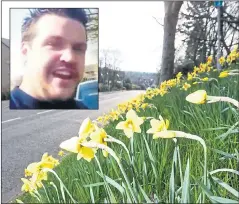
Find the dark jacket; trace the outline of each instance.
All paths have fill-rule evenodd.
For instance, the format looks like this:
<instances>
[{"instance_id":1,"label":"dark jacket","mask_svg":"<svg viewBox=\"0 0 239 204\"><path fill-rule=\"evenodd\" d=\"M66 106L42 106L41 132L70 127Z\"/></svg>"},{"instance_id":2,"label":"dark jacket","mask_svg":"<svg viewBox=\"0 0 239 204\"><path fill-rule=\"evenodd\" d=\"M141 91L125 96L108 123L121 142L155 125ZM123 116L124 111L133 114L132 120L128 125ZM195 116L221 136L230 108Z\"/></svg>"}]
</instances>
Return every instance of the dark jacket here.
<instances>
[{"instance_id":1,"label":"dark jacket","mask_svg":"<svg viewBox=\"0 0 239 204\"><path fill-rule=\"evenodd\" d=\"M10 96L10 109L89 109L81 102L73 100L75 99L70 99L66 101L41 101L29 95L23 91L18 87L17 87L11 91Z\"/></svg>"}]
</instances>

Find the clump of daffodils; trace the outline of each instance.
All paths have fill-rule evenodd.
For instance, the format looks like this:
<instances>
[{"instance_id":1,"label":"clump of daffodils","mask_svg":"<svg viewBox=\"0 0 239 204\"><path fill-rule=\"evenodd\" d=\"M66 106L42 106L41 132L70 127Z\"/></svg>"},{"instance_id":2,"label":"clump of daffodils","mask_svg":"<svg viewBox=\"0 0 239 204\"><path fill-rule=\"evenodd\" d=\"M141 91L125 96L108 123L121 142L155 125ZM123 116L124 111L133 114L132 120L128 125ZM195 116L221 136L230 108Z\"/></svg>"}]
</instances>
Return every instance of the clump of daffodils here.
<instances>
[{"instance_id":1,"label":"clump of daffodils","mask_svg":"<svg viewBox=\"0 0 239 204\"><path fill-rule=\"evenodd\" d=\"M60 148L70 152L78 154L77 155L77 160L79 160L82 158L89 162L93 159L97 150L97 148L92 148L85 145L88 142L93 142L99 144L107 145L107 143L105 140L107 136L107 134L103 128L100 128L88 118L86 118L83 122L80 128L78 136L73 137L65 141L60 144ZM103 151L103 155L107 158L107 153Z\"/></svg>"},{"instance_id":2,"label":"clump of daffodils","mask_svg":"<svg viewBox=\"0 0 239 204\"><path fill-rule=\"evenodd\" d=\"M229 55L228 55L226 60L229 65L234 61L236 61L239 57L239 52L237 51L238 47L239 46L235 46L234 48Z\"/></svg>"},{"instance_id":3,"label":"clump of daffodils","mask_svg":"<svg viewBox=\"0 0 239 204\"><path fill-rule=\"evenodd\" d=\"M59 161L51 156L48 155L48 153L44 153L40 162L36 162L29 164L25 170L25 177L32 177L28 179L26 178L21 178L22 182L24 183L21 189L23 191L28 192L32 192L36 190L37 188L41 188L43 186L42 182L43 180L47 180L47 171L44 171L44 169L52 169L59 164Z\"/></svg>"}]
</instances>

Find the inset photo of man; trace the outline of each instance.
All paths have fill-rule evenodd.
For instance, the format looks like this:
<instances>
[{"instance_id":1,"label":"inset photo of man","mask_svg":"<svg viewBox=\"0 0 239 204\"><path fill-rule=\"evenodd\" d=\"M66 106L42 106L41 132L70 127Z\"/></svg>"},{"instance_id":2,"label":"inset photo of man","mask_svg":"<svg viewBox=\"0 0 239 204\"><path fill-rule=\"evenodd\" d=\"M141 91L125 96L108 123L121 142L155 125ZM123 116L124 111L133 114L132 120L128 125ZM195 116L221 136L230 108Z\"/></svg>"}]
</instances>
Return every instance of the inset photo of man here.
<instances>
[{"instance_id":1,"label":"inset photo of man","mask_svg":"<svg viewBox=\"0 0 239 204\"><path fill-rule=\"evenodd\" d=\"M10 63L11 77L10 109L98 109L98 18L98 9L74 8L35 8L33 9L11 9L10 13L11 21L10 39L11 55ZM21 24L21 32L17 32L17 19L25 14ZM21 37L15 35L21 33Z\"/></svg>"}]
</instances>

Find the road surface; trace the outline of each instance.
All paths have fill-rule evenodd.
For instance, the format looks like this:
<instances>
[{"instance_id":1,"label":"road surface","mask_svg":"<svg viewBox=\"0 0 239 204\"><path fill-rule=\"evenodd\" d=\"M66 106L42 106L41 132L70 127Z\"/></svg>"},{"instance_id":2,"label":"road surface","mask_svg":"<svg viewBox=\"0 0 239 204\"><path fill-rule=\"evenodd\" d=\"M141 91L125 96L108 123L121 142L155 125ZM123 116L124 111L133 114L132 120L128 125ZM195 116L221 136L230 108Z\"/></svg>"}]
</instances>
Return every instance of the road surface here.
<instances>
[{"instance_id":1,"label":"road surface","mask_svg":"<svg viewBox=\"0 0 239 204\"><path fill-rule=\"evenodd\" d=\"M8 101L2 101L2 203L10 202L16 195L20 194L22 182L19 178L24 177L24 170L29 163L40 161L42 154L46 152L56 157L59 150L59 146L61 142L73 136L77 136L78 131L81 123L86 117L90 117L91 119L95 119L104 113L107 113L111 108L115 108L117 104L126 101L143 92L141 91L122 91L124 92L104 93L100 93L99 102L99 110L9 110Z\"/></svg>"}]
</instances>

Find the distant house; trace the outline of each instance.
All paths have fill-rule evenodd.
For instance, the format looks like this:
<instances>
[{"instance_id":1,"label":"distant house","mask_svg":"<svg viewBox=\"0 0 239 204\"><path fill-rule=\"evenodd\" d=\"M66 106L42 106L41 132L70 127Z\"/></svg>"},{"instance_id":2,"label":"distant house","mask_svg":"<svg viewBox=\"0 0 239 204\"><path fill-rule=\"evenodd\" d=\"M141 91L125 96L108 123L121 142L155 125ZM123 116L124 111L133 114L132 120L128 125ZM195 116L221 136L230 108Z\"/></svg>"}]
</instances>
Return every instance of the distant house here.
<instances>
[{"instance_id":1,"label":"distant house","mask_svg":"<svg viewBox=\"0 0 239 204\"><path fill-rule=\"evenodd\" d=\"M98 68L97 64L93 64L89 65L86 65L85 70L84 78L87 80L98 80Z\"/></svg>"},{"instance_id":2,"label":"distant house","mask_svg":"<svg viewBox=\"0 0 239 204\"><path fill-rule=\"evenodd\" d=\"M1 64L2 70L1 80L2 86L1 92L2 98L8 94L10 90L10 50L9 39L2 38L1 44L2 52L2 60Z\"/></svg>"}]
</instances>

